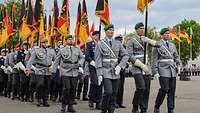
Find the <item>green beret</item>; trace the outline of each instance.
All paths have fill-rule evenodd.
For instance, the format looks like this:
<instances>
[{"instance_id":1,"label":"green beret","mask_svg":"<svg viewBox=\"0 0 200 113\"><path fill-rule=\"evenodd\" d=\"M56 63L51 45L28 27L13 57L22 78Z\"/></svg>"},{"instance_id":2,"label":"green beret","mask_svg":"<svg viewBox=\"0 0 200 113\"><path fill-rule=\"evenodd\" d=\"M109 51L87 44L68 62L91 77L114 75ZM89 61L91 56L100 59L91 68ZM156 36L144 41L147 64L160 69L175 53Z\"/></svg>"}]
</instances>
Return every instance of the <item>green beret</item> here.
<instances>
[{"instance_id":1,"label":"green beret","mask_svg":"<svg viewBox=\"0 0 200 113\"><path fill-rule=\"evenodd\" d=\"M37 43L37 38L34 38L33 43Z\"/></svg>"},{"instance_id":2,"label":"green beret","mask_svg":"<svg viewBox=\"0 0 200 113\"><path fill-rule=\"evenodd\" d=\"M46 38L41 38L41 41L39 42L43 43L48 42L48 39Z\"/></svg>"},{"instance_id":3,"label":"green beret","mask_svg":"<svg viewBox=\"0 0 200 113\"><path fill-rule=\"evenodd\" d=\"M161 28L160 35L162 35L166 32L170 30L167 28L163 28L162 30Z\"/></svg>"},{"instance_id":4,"label":"green beret","mask_svg":"<svg viewBox=\"0 0 200 113\"><path fill-rule=\"evenodd\" d=\"M114 28L114 25L113 24L109 24L105 26L104 29L106 31L112 28Z\"/></svg>"},{"instance_id":5,"label":"green beret","mask_svg":"<svg viewBox=\"0 0 200 113\"><path fill-rule=\"evenodd\" d=\"M144 24L141 22L140 22L135 25L135 29L137 29L141 27L144 27Z\"/></svg>"},{"instance_id":6,"label":"green beret","mask_svg":"<svg viewBox=\"0 0 200 113\"><path fill-rule=\"evenodd\" d=\"M66 40L67 40L71 38L73 38L73 36L72 35L68 35L63 38Z\"/></svg>"}]
</instances>

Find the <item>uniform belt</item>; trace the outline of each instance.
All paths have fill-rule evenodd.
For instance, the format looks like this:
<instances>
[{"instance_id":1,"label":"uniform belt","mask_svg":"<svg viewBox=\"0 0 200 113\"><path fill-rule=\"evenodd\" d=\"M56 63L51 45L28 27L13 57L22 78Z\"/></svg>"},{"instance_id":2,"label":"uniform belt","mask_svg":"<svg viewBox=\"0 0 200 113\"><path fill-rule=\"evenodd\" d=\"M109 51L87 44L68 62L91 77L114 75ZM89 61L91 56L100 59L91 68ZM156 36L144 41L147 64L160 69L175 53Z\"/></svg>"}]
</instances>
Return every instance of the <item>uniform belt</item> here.
<instances>
[{"instance_id":1,"label":"uniform belt","mask_svg":"<svg viewBox=\"0 0 200 113\"><path fill-rule=\"evenodd\" d=\"M62 61L65 63L73 64L77 64L78 62L66 61Z\"/></svg>"},{"instance_id":2,"label":"uniform belt","mask_svg":"<svg viewBox=\"0 0 200 113\"><path fill-rule=\"evenodd\" d=\"M103 59L104 62L118 62L118 59Z\"/></svg>"},{"instance_id":3,"label":"uniform belt","mask_svg":"<svg viewBox=\"0 0 200 113\"><path fill-rule=\"evenodd\" d=\"M174 62L174 60L172 59L162 59L157 61L161 62Z\"/></svg>"},{"instance_id":4,"label":"uniform belt","mask_svg":"<svg viewBox=\"0 0 200 113\"><path fill-rule=\"evenodd\" d=\"M136 55L133 57L137 58L141 58L144 57L143 53L142 55Z\"/></svg>"},{"instance_id":5,"label":"uniform belt","mask_svg":"<svg viewBox=\"0 0 200 113\"><path fill-rule=\"evenodd\" d=\"M37 65L44 67L50 67L52 65L48 65L37 63Z\"/></svg>"}]
</instances>

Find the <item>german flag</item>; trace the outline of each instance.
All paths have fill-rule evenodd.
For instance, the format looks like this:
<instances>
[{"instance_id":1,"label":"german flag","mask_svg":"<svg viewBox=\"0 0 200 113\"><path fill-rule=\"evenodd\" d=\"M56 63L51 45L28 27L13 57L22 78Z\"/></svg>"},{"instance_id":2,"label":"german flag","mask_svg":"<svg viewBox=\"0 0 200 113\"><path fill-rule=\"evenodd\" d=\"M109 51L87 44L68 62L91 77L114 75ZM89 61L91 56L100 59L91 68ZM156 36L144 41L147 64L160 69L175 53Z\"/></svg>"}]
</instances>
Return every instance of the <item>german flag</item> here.
<instances>
[{"instance_id":1,"label":"german flag","mask_svg":"<svg viewBox=\"0 0 200 113\"><path fill-rule=\"evenodd\" d=\"M86 43L88 39L89 35L89 31L88 16L87 11L86 4L85 0L83 0L82 7L81 20L80 25L79 40L81 43Z\"/></svg>"},{"instance_id":2,"label":"german flag","mask_svg":"<svg viewBox=\"0 0 200 113\"><path fill-rule=\"evenodd\" d=\"M110 23L109 11L108 0L98 0L96 7L95 15L99 17L100 17L100 18L104 25L106 25Z\"/></svg>"},{"instance_id":3,"label":"german flag","mask_svg":"<svg viewBox=\"0 0 200 113\"><path fill-rule=\"evenodd\" d=\"M138 0L137 9L142 13L143 13L146 6L154 0Z\"/></svg>"},{"instance_id":4,"label":"german flag","mask_svg":"<svg viewBox=\"0 0 200 113\"><path fill-rule=\"evenodd\" d=\"M181 40L175 31L170 31L170 35L173 39L174 38L180 42L183 42Z\"/></svg>"},{"instance_id":5,"label":"german flag","mask_svg":"<svg viewBox=\"0 0 200 113\"><path fill-rule=\"evenodd\" d=\"M180 33L180 37L185 38L186 39L188 44L192 43L191 42L191 38L190 37L185 31L181 30Z\"/></svg>"},{"instance_id":6,"label":"german flag","mask_svg":"<svg viewBox=\"0 0 200 113\"><path fill-rule=\"evenodd\" d=\"M70 34L70 20L69 11L69 7L68 0L64 0L63 2L61 15L58 19L58 29L59 33L63 36L65 36L69 34Z\"/></svg>"},{"instance_id":7,"label":"german flag","mask_svg":"<svg viewBox=\"0 0 200 113\"><path fill-rule=\"evenodd\" d=\"M75 36L76 40L75 38L76 42L76 46L78 44L78 40L80 33L79 35L80 31L80 27L81 17L81 5L80 1L79 1L77 13L76 25L75 30Z\"/></svg>"}]
</instances>

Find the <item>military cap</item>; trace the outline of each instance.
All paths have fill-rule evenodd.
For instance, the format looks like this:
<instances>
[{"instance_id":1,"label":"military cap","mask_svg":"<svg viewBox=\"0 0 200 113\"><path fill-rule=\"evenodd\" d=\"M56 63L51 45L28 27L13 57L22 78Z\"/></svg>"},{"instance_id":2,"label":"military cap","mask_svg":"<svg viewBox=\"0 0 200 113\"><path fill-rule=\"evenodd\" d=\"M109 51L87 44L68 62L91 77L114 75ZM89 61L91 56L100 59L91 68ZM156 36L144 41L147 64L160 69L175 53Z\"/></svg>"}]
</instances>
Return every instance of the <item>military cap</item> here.
<instances>
[{"instance_id":1,"label":"military cap","mask_svg":"<svg viewBox=\"0 0 200 113\"><path fill-rule=\"evenodd\" d=\"M137 29L141 27L144 27L144 24L141 22L140 22L135 25L135 29Z\"/></svg>"},{"instance_id":2,"label":"military cap","mask_svg":"<svg viewBox=\"0 0 200 113\"><path fill-rule=\"evenodd\" d=\"M106 31L112 28L114 28L114 25L113 24L109 24L105 26L104 29Z\"/></svg>"},{"instance_id":3,"label":"military cap","mask_svg":"<svg viewBox=\"0 0 200 113\"><path fill-rule=\"evenodd\" d=\"M92 31L92 36L97 35L95 34L100 34L100 32L98 31L94 31L93 33Z\"/></svg>"},{"instance_id":4,"label":"military cap","mask_svg":"<svg viewBox=\"0 0 200 113\"><path fill-rule=\"evenodd\" d=\"M170 30L167 28L163 28L162 30L161 28L160 35L162 35L166 32Z\"/></svg>"},{"instance_id":5,"label":"military cap","mask_svg":"<svg viewBox=\"0 0 200 113\"><path fill-rule=\"evenodd\" d=\"M67 40L71 38L73 38L73 36L72 35L68 35L63 38L66 40Z\"/></svg>"},{"instance_id":6,"label":"military cap","mask_svg":"<svg viewBox=\"0 0 200 113\"><path fill-rule=\"evenodd\" d=\"M2 49L1 48L1 52L8 52L8 49L4 49L6 48Z\"/></svg>"},{"instance_id":7,"label":"military cap","mask_svg":"<svg viewBox=\"0 0 200 113\"><path fill-rule=\"evenodd\" d=\"M41 41L39 42L43 43L48 42L48 39L46 38L41 38Z\"/></svg>"}]
</instances>

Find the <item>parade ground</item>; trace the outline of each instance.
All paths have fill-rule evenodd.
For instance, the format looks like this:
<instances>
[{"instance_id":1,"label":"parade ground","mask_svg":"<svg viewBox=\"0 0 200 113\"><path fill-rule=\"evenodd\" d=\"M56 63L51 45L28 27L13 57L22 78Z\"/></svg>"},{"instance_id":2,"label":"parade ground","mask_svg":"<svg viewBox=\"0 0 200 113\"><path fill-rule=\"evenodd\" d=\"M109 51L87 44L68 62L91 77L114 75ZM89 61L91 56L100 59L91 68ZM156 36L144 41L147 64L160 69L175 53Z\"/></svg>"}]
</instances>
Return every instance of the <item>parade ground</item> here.
<instances>
[{"instance_id":1,"label":"parade ground","mask_svg":"<svg viewBox=\"0 0 200 113\"><path fill-rule=\"evenodd\" d=\"M176 101L176 106L175 113L200 113L200 87L199 89L200 83L200 77L191 77L191 81L181 81L177 79ZM51 107L38 107L37 108L36 103L23 102L16 100L12 100L4 97L0 97L0 113L60 113L60 108L61 104L60 103L56 103L50 102ZM134 78L127 78L125 83L124 104L127 108L120 109L116 109L115 113L131 113L132 105L132 100L135 88L134 82ZM158 80L152 80L150 98L148 113L153 113L154 102L158 91L159 85L159 84ZM77 111L76 113L100 113L100 111L98 110L93 110L89 109L87 101L78 101L78 105L75 106L75 107ZM166 100L165 98L165 101L161 107L161 113L167 113Z\"/></svg>"}]
</instances>

